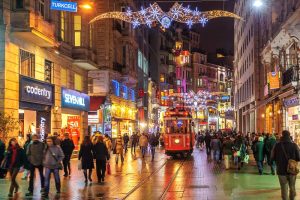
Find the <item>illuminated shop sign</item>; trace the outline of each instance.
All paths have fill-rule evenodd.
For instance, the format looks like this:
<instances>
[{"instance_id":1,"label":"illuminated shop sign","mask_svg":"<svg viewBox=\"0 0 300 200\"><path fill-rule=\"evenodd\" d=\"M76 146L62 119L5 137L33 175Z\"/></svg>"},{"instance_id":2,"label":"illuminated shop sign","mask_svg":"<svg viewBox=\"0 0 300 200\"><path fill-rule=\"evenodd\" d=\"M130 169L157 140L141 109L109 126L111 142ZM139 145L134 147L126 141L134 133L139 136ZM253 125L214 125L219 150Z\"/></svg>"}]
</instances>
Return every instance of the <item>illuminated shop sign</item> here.
<instances>
[{"instance_id":1,"label":"illuminated shop sign","mask_svg":"<svg viewBox=\"0 0 300 200\"><path fill-rule=\"evenodd\" d=\"M81 93L77 91L64 88L63 87L61 92L62 94L62 107L69 108L77 109L78 110L89 111L90 107L90 98L87 94Z\"/></svg>"},{"instance_id":2,"label":"illuminated shop sign","mask_svg":"<svg viewBox=\"0 0 300 200\"><path fill-rule=\"evenodd\" d=\"M297 95L295 95L291 97L284 100L284 103L283 101L284 106L288 108L288 107L292 107L300 105L299 104L299 99Z\"/></svg>"},{"instance_id":3,"label":"illuminated shop sign","mask_svg":"<svg viewBox=\"0 0 300 200\"><path fill-rule=\"evenodd\" d=\"M56 1L52 0L51 2L51 6L50 9L53 10L67 11L70 12L77 12L77 3L75 2L70 2Z\"/></svg>"},{"instance_id":4,"label":"illuminated shop sign","mask_svg":"<svg viewBox=\"0 0 300 200\"><path fill-rule=\"evenodd\" d=\"M135 101L135 93L134 89L129 88L125 85L124 84L120 84L118 81L114 80L112 80L111 83L111 90L113 95L120 97L127 100Z\"/></svg>"},{"instance_id":5,"label":"illuminated shop sign","mask_svg":"<svg viewBox=\"0 0 300 200\"><path fill-rule=\"evenodd\" d=\"M27 77L23 76L20 76L20 101L21 101L40 104L47 105L53 105L53 85Z\"/></svg>"},{"instance_id":6,"label":"illuminated shop sign","mask_svg":"<svg viewBox=\"0 0 300 200\"><path fill-rule=\"evenodd\" d=\"M38 111L37 114L36 122L38 130L38 134L40 135L40 138L43 142L49 133L51 132L51 114L50 112Z\"/></svg>"}]
</instances>

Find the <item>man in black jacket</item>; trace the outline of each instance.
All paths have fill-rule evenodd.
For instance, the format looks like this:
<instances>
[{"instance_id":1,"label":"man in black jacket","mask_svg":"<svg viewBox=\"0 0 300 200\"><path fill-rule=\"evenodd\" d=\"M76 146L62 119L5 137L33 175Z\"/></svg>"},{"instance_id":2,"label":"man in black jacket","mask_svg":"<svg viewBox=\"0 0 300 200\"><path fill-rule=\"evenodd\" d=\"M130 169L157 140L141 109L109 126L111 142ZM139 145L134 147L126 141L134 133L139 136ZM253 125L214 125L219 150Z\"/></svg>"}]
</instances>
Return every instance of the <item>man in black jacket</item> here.
<instances>
[{"instance_id":1,"label":"man in black jacket","mask_svg":"<svg viewBox=\"0 0 300 200\"><path fill-rule=\"evenodd\" d=\"M73 151L75 147L73 141L69 138L69 134L65 132L64 139L61 143L61 147L65 156L63 160L64 172L64 177L70 176L71 172L70 165L70 161L72 154Z\"/></svg>"},{"instance_id":2,"label":"man in black jacket","mask_svg":"<svg viewBox=\"0 0 300 200\"><path fill-rule=\"evenodd\" d=\"M93 149L93 153L94 157L96 160L96 170L98 181L98 183L104 182L105 175L106 169L106 161L109 160L110 157L106 146L103 142L103 137L101 136L99 136L97 140L96 144L94 144Z\"/></svg>"},{"instance_id":3,"label":"man in black jacket","mask_svg":"<svg viewBox=\"0 0 300 200\"><path fill-rule=\"evenodd\" d=\"M292 159L298 162L300 161L299 149L297 145L291 141L290 132L286 130L282 132L282 137L279 143L276 144L272 150L271 159L275 161L277 169L277 175L278 175L281 188L281 195L283 200L294 200L296 195L296 191L295 187L296 181L296 175L289 174L287 171L288 161L290 159ZM289 199L288 196L288 186L289 188Z\"/></svg>"}]
</instances>

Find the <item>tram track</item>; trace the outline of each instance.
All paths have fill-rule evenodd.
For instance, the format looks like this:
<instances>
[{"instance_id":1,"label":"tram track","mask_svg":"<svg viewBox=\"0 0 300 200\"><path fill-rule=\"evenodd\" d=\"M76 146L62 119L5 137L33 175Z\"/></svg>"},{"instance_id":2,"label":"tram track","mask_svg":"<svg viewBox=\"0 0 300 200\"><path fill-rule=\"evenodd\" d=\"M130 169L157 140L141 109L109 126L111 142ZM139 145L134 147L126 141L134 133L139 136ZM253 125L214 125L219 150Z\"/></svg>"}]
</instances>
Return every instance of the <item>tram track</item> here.
<instances>
[{"instance_id":1,"label":"tram track","mask_svg":"<svg viewBox=\"0 0 300 200\"><path fill-rule=\"evenodd\" d=\"M165 165L170 161L169 160L167 160L157 169L148 176L145 178L138 184L132 189L122 198L120 199L124 200L128 198L133 195L136 191L146 184L147 182L151 180L151 178L161 170L162 170ZM172 176L169 181L167 185L164 189L162 193L159 197L160 200L164 199L167 193L172 185L178 174L180 170L184 164L186 160L185 158L180 164L173 175Z\"/></svg>"}]
</instances>

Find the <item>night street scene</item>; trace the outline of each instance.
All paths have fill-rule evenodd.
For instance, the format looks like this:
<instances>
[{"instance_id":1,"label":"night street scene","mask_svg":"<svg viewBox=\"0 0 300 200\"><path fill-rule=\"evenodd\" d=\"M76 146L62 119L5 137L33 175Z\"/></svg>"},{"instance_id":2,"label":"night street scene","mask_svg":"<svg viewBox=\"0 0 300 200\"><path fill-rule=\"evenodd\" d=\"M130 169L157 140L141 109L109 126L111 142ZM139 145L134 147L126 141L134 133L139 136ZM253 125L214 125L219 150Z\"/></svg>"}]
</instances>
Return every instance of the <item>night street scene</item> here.
<instances>
[{"instance_id":1,"label":"night street scene","mask_svg":"<svg viewBox=\"0 0 300 200\"><path fill-rule=\"evenodd\" d=\"M300 149L300 0L0 0L0 200L150 200L300 200Z\"/></svg>"}]
</instances>

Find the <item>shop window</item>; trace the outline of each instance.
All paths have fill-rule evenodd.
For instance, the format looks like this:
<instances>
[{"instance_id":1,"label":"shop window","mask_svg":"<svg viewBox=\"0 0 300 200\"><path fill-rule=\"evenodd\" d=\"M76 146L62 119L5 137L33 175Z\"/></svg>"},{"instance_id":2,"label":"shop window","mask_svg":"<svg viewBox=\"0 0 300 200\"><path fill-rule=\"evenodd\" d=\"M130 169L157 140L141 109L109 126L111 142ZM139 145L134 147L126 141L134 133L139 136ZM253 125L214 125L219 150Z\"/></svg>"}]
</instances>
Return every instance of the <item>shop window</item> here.
<instances>
[{"instance_id":1,"label":"shop window","mask_svg":"<svg viewBox=\"0 0 300 200\"><path fill-rule=\"evenodd\" d=\"M81 46L81 16L76 15L75 17L74 15L74 45L77 46Z\"/></svg>"},{"instance_id":2,"label":"shop window","mask_svg":"<svg viewBox=\"0 0 300 200\"><path fill-rule=\"evenodd\" d=\"M61 40L64 41L65 39L65 14L63 11L59 14L61 14L60 17L60 32Z\"/></svg>"},{"instance_id":3,"label":"shop window","mask_svg":"<svg viewBox=\"0 0 300 200\"><path fill-rule=\"evenodd\" d=\"M39 12L41 16L45 17L45 0L39 0L38 6Z\"/></svg>"},{"instance_id":4,"label":"shop window","mask_svg":"<svg viewBox=\"0 0 300 200\"><path fill-rule=\"evenodd\" d=\"M75 72L74 79L74 86L75 90L82 91L83 89L82 80L82 76L76 73Z\"/></svg>"},{"instance_id":5,"label":"shop window","mask_svg":"<svg viewBox=\"0 0 300 200\"><path fill-rule=\"evenodd\" d=\"M48 60L45 60L45 64L44 68L45 74L44 72L45 81L51 83L52 81L52 70L54 69L53 64L54 63Z\"/></svg>"},{"instance_id":6,"label":"shop window","mask_svg":"<svg viewBox=\"0 0 300 200\"><path fill-rule=\"evenodd\" d=\"M35 76L35 55L23 50L20 50L20 74L34 78Z\"/></svg>"},{"instance_id":7,"label":"shop window","mask_svg":"<svg viewBox=\"0 0 300 200\"><path fill-rule=\"evenodd\" d=\"M24 7L24 0L16 0L15 8L18 9L23 9Z\"/></svg>"},{"instance_id":8,"label":"shop window","mask_svg":"<svg viewBox=\"0 0 300 200\"><path fill-rule=\"evenodd\" d=\"M61 86L63 86L67 87L67 69L63 68L61 68L61 74L60 72L61 80Z\"/></svg>"}]
</instances>

